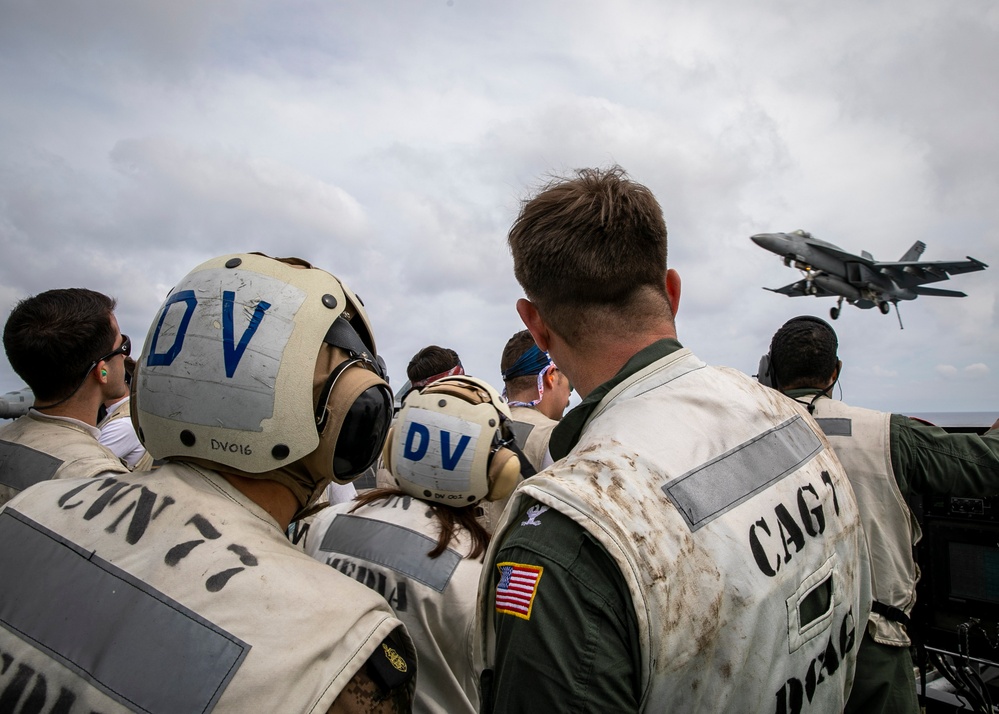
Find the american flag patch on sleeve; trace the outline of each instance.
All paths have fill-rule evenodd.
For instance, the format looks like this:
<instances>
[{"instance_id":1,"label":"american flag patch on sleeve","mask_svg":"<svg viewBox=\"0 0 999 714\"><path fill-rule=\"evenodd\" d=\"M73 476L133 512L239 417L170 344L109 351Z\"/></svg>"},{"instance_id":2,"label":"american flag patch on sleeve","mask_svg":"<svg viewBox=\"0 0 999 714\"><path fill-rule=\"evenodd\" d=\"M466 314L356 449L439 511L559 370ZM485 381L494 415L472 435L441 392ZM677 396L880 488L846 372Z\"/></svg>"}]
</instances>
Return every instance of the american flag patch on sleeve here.
<instances>
[{"instance_id":1,"label":"american flag patch on sleeve","mask_svg":"<svg viewBox=\"0 0 999 714\"><path fill-rule=\"evenodd\" d=\"M531 612L540 579L543 572L543 567L509 562L497 564L500 574L500 579L496 586L495 603L495 609L497 613L513 615L525 619L530 619Z\"/></svg>"}]
</instances>

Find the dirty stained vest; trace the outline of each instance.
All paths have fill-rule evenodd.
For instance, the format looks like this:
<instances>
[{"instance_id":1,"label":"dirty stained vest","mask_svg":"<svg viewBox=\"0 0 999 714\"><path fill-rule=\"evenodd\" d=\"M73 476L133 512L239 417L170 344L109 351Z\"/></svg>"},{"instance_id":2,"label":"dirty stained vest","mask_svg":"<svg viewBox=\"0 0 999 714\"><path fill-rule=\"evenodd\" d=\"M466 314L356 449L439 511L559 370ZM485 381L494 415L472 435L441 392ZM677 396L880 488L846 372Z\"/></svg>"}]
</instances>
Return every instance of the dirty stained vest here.
<instances>
[{"instance_id":1,"label":"dirty stained vest","mask_svg":"<svg viewBox=\"0 0 999 714\"><path fill-rule=\"evenodd\" d=\"M858 623L866 623L870 596L866 557L857 509L847 478L814 422L790 400L731 369L708 367L684 348L652 364L611 390L593 413L572 453L548 470L521 485L514 499L533 498L569 516L597 538L617 563L631 593L640 637L642 711L725 712L841 711L853 681ZM492 663L492 593L488 594L483 612L485 657ZM522 505L516 501L506 510L501 530L514 527Z\"/></svg>"},{"instance_id":2,"label":"dirty stained vest","mask_svg":"<svg viewBox=\"0 0 999 714\"><path fill-rule=\"evenodd\" d=\"M847 405L837 400L821 397L814 402L813 415L824 431L846 471L856 495L869 547L872 573L872 588L874 600L899 609L909 616L915 604L918 567L914 560L912 548L919 540L921 532L897 484L890 457L890 414ZM872 611L869 628L875 641L883 644L908 647L911 642L904 626Z\"/></svg>"},{"instance_id":3,"label":"dirty stained vest","mask_svg":"<svg viewBox=\"0 0 999 714\"><path fill-rule=\"evenodd\" d=\"M116 455L98 442L93 433L81 422L53 418L32 410L26 415L0 429L0 505L4 504L20 491L34 484L51 479L89 477L105 472L128 473L128 469Z\"/></svg>"},{"instance_id":4,"label":"dirty stained vest","mask_svg":"<svg viewBox=\"0 0 999 714\"><path fill-rule=\"evenodd\" d=\"M436 558L426 556L436 545L441 524L425 502L407 495L400 495L363 506L353 513L354 503L338 504L322 511L311 525L305 541L305 551L321 562L366 585L387 600L412 637L419 658L420 678L414 701L414 710L432 714L472 713L478 711L478 667L474 664L472 640L477 589L482 562L465 557L472 545L466 531L459 531L446 550Z\"/></svg>"},{"instance_id":5,"label":"dirty stained vest","mask_svg":"<svg viewBox=\"0 0 999 714\"><path fill-rule=\"evenodd\" d=\"M0 513L0 574L0 651L7 665L0 677L0 701L21 702L26 710L77 712L244 712L259 711L326 712L349 680L400 623L380 596L292 548L272 518L213 472L171 462L151 474L109 474L98 478L48 481L18 495Z\"/></svg>"}]
</instances>

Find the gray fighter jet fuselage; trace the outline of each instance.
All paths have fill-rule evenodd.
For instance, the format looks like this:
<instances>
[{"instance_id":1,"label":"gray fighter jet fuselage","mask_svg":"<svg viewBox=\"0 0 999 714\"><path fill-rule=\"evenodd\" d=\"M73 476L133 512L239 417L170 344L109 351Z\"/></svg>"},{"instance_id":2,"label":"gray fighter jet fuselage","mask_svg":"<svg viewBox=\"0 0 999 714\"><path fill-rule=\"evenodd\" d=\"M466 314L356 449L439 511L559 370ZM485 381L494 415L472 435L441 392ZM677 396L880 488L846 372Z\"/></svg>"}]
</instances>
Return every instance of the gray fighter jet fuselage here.
<instances>
[{"instance_id":1,"label":"gray fighter jet fuselage","mask_svg":"<svg viewBox=\"0 0 999 714\"><path fill-rule=\"evenodd\" d=\"M912 300L920 296L965 297L965 292L923 287L927 283L948 280L950 275L982 270L989 266L971 257L963 261L920 262L919 258L925 250L925 243L917 240L898 262L878 262L866 251L853 254L801 230L789 233L766 233L752 236L751 240L761 247L782 257L785 266L798 268L804 272L803 279L779 289L764 288L791 297L810 295L818 297L838 297L837 305L830 310L831 319L838 319L843 300L862 309L869 309L876 306L886 315L901 300Z\"/></svg>"},{"instance_id":2,"label":"gray fighter jet fuselage","mask_svg":"<svg viewBox=\"0 0 999 714\"><path fill-rule=\"evenodd\" d=\"M0 397L0 418L5 418L10 419L17 418L27 413L29 408L34 404L34 397L31 389L26 387L22 389L6 393Z\"/></svg>"}]
</instances>

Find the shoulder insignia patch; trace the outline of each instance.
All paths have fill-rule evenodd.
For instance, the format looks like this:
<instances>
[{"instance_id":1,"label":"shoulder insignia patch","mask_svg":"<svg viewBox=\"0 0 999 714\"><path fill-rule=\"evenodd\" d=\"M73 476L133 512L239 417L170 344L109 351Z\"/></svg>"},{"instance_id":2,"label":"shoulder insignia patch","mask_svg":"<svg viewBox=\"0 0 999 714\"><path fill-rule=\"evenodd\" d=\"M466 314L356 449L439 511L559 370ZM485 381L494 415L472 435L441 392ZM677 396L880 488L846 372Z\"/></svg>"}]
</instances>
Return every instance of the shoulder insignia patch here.
<instances>
[{"instance_id":1,"label":"shoulder insignia patch","mask_svg":"<svg viewBox=\"0 0 999 714\"><path fill-rule=\"evenodd\" d=\"M495 601L495 609L497 613L512 615L526 620L530 619L533 603L538 591L538 585L543 572L543 567L509 562L497 563L500 574L500 579L496 586Z\"/></svg>"},{"instance_id":2,"label":"shoulder insignia patch","mask_svg":"<svg viewBox=\"0 0 999 714\"><path fill-rule=\"evenodd\" d=\"M541 514L548 510L549 506L543 506L539 503L527 509L527 521L521 521L521 526L540 526L542 522L537 519Z\"/></svg>"},{"instance_id":3,"label":"shoulder insignia patch","mask_svg":"<svg viewBox=\"0 0 999 714\"><path fill-rule=\"evenodd\" d=\"M383 694L403 685L407 685L414 676L413 669L407 661L393 633L389 635L368 659L367 673L377 685Z\"/></svg>"},{"instance_id":4,"label":"shoulder insignia patch","mask_svg":"<svg viewBox=\"0 0 999 714\"><path fill-rule=\"evenodd\" d=\"M387 644L383 642L381 645L386 658L395 669L403 673L408 672L408 666L404 658L399 654L397 650L391 647Z\"/></svg>"},{"instance_id":5,"label":"shoulder insignia patch","mask_svg":"<svg viewBox=\"0 0 999 714\"><path fill-rule=\"evenodd\" d=\"M527 509L526 514L528 518L526 521L521 522L520 526L539 526L542 524L536 519L550 508L549 506L537 504Z\"/></svg>"}]
</instances>

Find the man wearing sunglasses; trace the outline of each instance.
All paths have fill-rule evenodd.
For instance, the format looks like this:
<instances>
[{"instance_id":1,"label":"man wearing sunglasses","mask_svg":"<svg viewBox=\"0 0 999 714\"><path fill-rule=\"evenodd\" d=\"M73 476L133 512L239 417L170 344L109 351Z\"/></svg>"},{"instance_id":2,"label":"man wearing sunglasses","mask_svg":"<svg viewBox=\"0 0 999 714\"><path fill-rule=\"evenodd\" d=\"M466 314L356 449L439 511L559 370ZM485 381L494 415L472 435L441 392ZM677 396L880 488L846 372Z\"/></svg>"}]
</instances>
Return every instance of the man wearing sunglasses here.
<instances>
[{"instance_id":1,"label":"man wearing sunglasses","mask_svg":"<svg viewBox=\"0 0 999 714\"><path fill-rule=\"evenodd\" d=\"M5 325L3 337L4 347L11 366L33 391L36 400L28 414L0 429L0 506L29 485L53 478L88 477L104 472L123 473L128 469L114 454L98 443L97 414L102 403L125 390L124 357L130 353L130 340L121 334L114 313L115 301L107 295L81 288L51 290L23 300L14 307Z\"/></svg>"}]
</instances>

